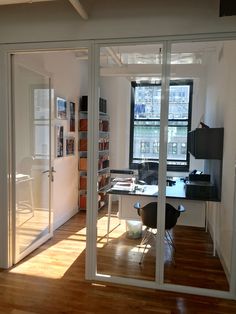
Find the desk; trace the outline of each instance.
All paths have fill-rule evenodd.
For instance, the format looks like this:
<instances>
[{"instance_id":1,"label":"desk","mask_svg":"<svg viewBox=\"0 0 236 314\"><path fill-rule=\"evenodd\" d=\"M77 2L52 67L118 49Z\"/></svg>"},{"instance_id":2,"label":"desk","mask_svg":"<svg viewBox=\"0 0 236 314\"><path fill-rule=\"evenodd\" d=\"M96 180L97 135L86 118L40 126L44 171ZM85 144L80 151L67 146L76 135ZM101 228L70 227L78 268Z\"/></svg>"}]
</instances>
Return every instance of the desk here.
<instances>
[{"instance_id":1,"label":"desk","mask_svg":"<svg viewBox=\"0 0 236 314\"><path fill-rule=\"evenodd\" d=\"M115 190L111 188L107 190L108 198L108 212L107 235L107 242L109 238L111 213L112 201L114 196L118 197L118 218L128 220L141 220L133 206L137 201L141 202L142 206L148 203L153 201L157 201L158 193L158 186L154 185L142 185L133 191ZM204 199L200 200L190 199L186 197L185 189L185 185L183 181L178 179L175 185L166 187L166 201L176 207L181 203L187 210L180 217L177 224L186 225L200 227L205 227L207 232L207 209L208 201L216 201L214 200L206 200ZM214 224L213 237L213 253L215 256L215 234L216 232ZM190 220L189 214L190 210L192 216ZM190 201L191 203L191 209L189 209ZM214 215L216 214L214 209Z\"/></svg>"}]
</instances>

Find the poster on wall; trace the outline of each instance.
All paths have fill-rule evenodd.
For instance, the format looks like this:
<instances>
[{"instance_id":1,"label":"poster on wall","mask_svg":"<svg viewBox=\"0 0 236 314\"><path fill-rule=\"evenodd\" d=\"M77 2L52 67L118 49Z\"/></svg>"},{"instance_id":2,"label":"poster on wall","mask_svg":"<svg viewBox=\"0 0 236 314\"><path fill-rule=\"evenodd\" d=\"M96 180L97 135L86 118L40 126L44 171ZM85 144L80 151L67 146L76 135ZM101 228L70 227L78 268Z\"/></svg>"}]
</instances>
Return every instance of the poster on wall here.
<instances>
[{"instance_id":1,"label":"poster on wall","mask_svg":"<svg viewBox=\"0 0 236 314\"><path fill-rule=\"evenodd\" d=\"M63 126L59 125L57 125L56 128L56 157L58 158L63 157L63 152L64 148L63 141L64 134L64 130Z\"/></svg>"},{"instance_id":2,"label":"poster on wall","mask_svg":"<svg viewBox=\"0 0 236 314\"><path fill-rule=\"evenodd\" d=\"M74 102L70 102L69 105L69 131L71 132L75 132L75 104Z\"/></svg>"},{"instance_id":3,"label":"poster on wall","mask_svg":"<svg viewBox=\"0 0 236 314\"><path fill-rule=\"evenodd\" d=\"M67 119L67 101L64 99L60 97L57 97L56 100L56 118L59 119Z\"/></svg>"},{"instance_id":4,"label":"poster on wall","mask_svg":"<svg viewBox=\"0 0 236 314\"><path fill-rule=\"evenodd\" d=\"M75 138L73 137L67 137L66 140L66 154L67 156L74 155L75 153Z\"/></svg>"}]
</instances>

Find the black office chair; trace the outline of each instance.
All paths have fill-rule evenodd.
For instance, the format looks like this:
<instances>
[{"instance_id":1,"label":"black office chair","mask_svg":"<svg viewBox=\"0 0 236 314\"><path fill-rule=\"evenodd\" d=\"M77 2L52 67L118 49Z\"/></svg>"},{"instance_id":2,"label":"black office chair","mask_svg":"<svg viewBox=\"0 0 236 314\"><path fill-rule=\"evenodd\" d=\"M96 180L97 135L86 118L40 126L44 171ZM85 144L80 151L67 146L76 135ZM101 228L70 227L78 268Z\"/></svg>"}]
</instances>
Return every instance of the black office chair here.
<instances>
[{"instance_id":1,"label":"black office chair","mask_svg":"<svg viewBox=\"0 0 236 314\"><path fill-rule=\"evenodd\" d=\"M134 208L136 208L139 216L140 216L143 224L146 228L144 236L141 242L140 246L145 245L142 256L141 256L139 264L141 264L150 238L153 234L153 230L151 229L157 229L157 202L151 202L146 205L142 207L140 203L138 202L134 204ZM185 211L185 209L183 205L179 205L177 209L170 204L166 202L165 221L165 238L169 246L176 250L173 240L169 231L175 226L179 217L181 213Z\"/></svg>"},{"instance_id":2,"label":"black office chair","mask_svg":"<svg viewBox=\"0 0 236 314\"><path fill-rule=\"evenodd\" d=\"M146 161L138 164L138 180L142 182L142 180L144 184L151 185L157 185L158 183L158 169L159 165L158 162L150 161Z\"/></svg>"}]
</instances>

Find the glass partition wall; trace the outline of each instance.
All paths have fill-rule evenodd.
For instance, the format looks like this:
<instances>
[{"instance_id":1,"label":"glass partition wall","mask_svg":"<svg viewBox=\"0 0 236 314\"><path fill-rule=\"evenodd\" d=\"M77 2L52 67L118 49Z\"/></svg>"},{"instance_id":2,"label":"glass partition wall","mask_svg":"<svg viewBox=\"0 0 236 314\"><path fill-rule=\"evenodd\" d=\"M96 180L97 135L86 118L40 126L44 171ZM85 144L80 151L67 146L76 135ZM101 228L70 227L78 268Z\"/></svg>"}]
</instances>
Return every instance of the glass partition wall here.
<instances>
[{"instance_id":1,"label":"glass partition wall","mask_svg":"<svg viewBox=\"0 0 236 314\"><path fill-rule=\"evenodd\" d=\"M172 229L175 246L174 250L175 256L175 265L165 263L164 270L164 282L174 284L225 291L229 291L229 286L231 267L233 224L234 176L234 163L235 145L232 146L232 141L228 141L228 134L232 134L235 121L233 98L235 99L232 82L236 80L234 55L236 51L236 41L214 41L208 42L176 43L171 45L171 81L188 80L191 85L190 95L191 103L190 111L188 144L189 158L189 176L180 173L180 180L184 179L186 198L181 201L186 210L181 215L176 227ZM171 96L169 102L169 128L174 136L168 137L168 147L172 147L172 153L177 154L186 149L186 142L181 139L187 130L172 127L172 113L173 109ZM175 106L178 110L186 106L186 96L183 87L174 94L176 101ZM177 200L166 199L175 205ZM180 118L184 121L184 116Z\"/></svg>"},{"instance_id":2,"label":"glass partition wall","mask_svg":"<svg viewBox=\"0 0 236 314\"><path fill-rule=\"evenodd\" d=\"M98 274L155 281L156 271L156 230L148 230L146 234L148 242L142 240L146 230L138 211L134 206L137 201L142 207L151 201L157 203L157 190L160 125L161 91L162 61L162 45L156 44L154 45L142 45L103 47L100 51L100 69L99 86L100 90L99 113L98 194L99 209L97 223L97 270ZM144 166L144 162L158 165L156 170L151 168L153 182L148 182L149 186L144 185L144 177L140 177L141 170L140 165ZM145 197L148 189L152 189L152 197ZM104 194L103 190L109 184L110 190ZM156 214L151 218L153 223L156 224Z\"/></svg>"},{"instance_id":3,"label":"glass partition wall","mask_svg":"<svg viewBox=\"0 0 236 314\"><path fill-rule=\"evenodd\" d=\"M234 229L234 207L235 173L234 169L236 148L230 137L234 130L235 120L235 89L233 85L236 71L233 56L236 50L236 41L195 42L134 45L100 47L100 65L98 78L99 94L99 121L96 132L98 140L97 155L98 164L97 177L97 191L98 209L96 221L97 238L96 249L96 278L139 286L164 288L170 290L225 297L234 295L235 270L233 261ZM154 216L151 216L151 224L146 232L147 222L144 222L142 207L152 202L156 207ZM146 170L142 163L149 164ZM150 204L149 213L153 211Z\"/></svg>"}]
</instances>

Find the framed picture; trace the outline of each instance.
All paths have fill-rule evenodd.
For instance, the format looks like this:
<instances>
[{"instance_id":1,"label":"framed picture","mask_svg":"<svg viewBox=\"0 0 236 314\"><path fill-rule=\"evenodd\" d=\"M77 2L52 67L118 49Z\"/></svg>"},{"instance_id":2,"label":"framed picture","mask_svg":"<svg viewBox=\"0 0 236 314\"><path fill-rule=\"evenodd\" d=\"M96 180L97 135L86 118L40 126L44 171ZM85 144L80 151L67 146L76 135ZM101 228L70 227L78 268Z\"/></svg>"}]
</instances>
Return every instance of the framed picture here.
<instances>
[{"instance_id":1,"label":"framed picture","mask_svg":"<svg viewBox=\"0 0 236 314\"><path fill-rule=\"evenodd\" d=\"M75 153L75 138L73 137L67 137L66 140L66 154L67 156L72 155L76 154Z\"/></svg>"},{"instance_id":2,"label":"framed picture","mask_svg":"<svg viewBox=\"0 0 236 314\"><path fill-rule=\"evenodd\" d=\"M75 132L75 103L73 102L69 102L69 132Z\"/></svg>"},{"instance_id":3,"label":"framed picture","mask_svg":"<svg viewBox=\"0 0 236 314\"><path fill-rule=\"evenodd\" d=\"M56 99L56 117L59 119L67 119L67 101L65 99L58 97Z\"/></svg>"},{"instance_id":4,"label":"framed picture","mask_svg":"<svg viewBox=\"0 0 236 314\"><path fill-rule=\"evenodd\" d=\"M56 128L56 157L58 158L63 157L64 145L64 127L61 125L57 125Z\"/></svg>"}]
</instances>

